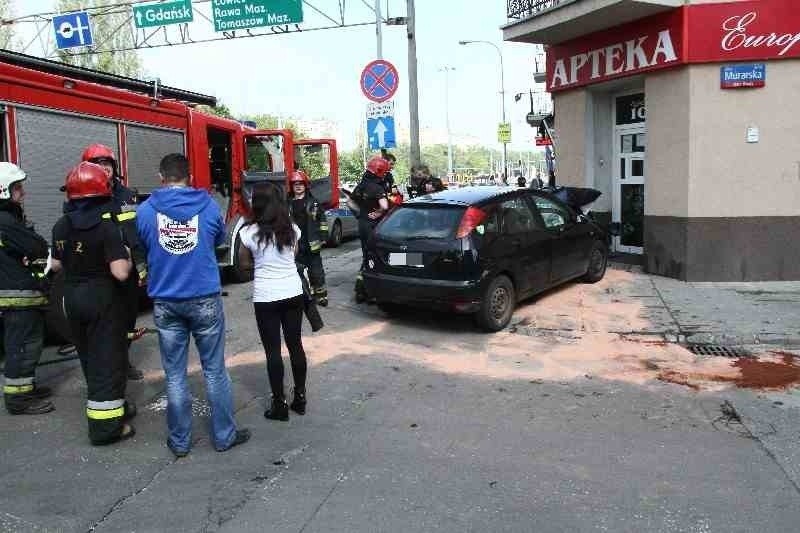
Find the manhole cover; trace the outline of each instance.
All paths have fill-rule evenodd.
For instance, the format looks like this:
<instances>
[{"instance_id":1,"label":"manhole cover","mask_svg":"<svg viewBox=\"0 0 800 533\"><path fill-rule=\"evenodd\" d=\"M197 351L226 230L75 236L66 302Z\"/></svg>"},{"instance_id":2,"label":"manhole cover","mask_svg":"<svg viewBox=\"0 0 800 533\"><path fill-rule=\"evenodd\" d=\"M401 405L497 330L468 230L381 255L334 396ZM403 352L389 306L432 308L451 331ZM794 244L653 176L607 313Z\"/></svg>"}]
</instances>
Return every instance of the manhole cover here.
<instances>
[{"instance_id":1,"label":"manhole cover","mask_svg":"<svg viewBox=\"0 0 800 533\"><path fill-rule=\"evenodd\" d=\"M694 344L686 346L688 350L697 355L717 357L739 358L744 357L750 357L751 354L745 350L741 348L729 346L708 344Z\"/></svg>"}]
</instances>

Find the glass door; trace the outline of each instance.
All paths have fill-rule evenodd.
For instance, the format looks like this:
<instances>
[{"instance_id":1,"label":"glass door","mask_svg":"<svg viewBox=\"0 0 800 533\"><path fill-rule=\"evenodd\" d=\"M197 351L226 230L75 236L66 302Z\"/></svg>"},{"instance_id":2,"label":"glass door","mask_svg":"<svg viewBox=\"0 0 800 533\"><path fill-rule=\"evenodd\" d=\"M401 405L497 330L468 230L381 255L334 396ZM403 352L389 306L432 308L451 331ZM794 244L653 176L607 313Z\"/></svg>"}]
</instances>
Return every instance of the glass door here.
<instances>
[{"instance_id":1,"label":"glass door","mask_svg":"<svg viewBox=\"0 0 800 533\"><path fill-rule=\"evenodd\" d=\"M614 238L616 251L643 254L644 238L645 175L646 129L643 123L621 127L615 127L615 167L613 221L619 223L621 233Z\"/></svg>"}]
</instances>

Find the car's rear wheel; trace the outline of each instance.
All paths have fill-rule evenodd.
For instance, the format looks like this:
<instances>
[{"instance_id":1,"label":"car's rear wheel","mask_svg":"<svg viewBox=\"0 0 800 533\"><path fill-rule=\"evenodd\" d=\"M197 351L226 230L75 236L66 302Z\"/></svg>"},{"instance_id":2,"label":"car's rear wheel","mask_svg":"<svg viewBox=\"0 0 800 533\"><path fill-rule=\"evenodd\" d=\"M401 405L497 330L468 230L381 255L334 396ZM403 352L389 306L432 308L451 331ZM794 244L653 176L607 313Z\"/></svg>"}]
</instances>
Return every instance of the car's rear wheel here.
<instances>
[{"instance_id":1,"label":"car's rear wheel","mask_svg":"<svg viewBox=\"0 0 800 533\"><path fill-rule=\"evenodd\" d=\"M329 247L335 248L339 246L342 242L343 238L343 232L341 222L337 220L335 221L329 238L327 243Z\"/></svg>"},{"instance_id":2,"label":"car's rear wheel","mask_svg":"<svg viewBox=\"0 0 800 533\"><path fill-rule=\"evenodd\" d=\"M516 303L516 298L513 284L507 276L503 275L499 275L492 280L486 287L482 296L481 306L475 317L478 324L482 329L492 332L498 331L507 326L511 319Z\"/></svg>"},{"instance_id":3,"label":"car's rear wheel","mask_svg":"<svg viewBox=\"0 0 800 533\"><path fill-rule=\"evenodd\" d=\"M583 276L582 281L588 283L596 283L603 279L607 268L608 258L608 250L606 245L599 241L595 241L589 255L589 263L586 274Z\"/></svg>"}]
</instances>

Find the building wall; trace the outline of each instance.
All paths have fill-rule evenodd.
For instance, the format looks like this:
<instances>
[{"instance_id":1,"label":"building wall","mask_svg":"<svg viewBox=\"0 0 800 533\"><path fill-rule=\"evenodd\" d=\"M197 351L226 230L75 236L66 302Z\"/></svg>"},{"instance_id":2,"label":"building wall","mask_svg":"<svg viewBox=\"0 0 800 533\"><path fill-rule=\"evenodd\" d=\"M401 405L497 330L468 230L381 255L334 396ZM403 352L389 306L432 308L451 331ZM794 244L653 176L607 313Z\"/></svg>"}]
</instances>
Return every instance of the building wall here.
<instances>
[{"instance_id":1,"label":"building wall","mask_svg":"<svg viewBox=\"0 0 800 533\"><path fill-rule=\"evenodd\" d=\"M645 83L645 98L647 110L647 143L646 159L645 216L673 216L684 217L688 216L691 137L690 90L690 73L688 69L680 68L647 76Z\"/></svg>"},{"instance_id":2,"label":"building wall","mask_svg":"<svg viewBox=\"0 0 800 533\"><path fill-rule=\"evenodd\" d=\"M585 186L586 174L586 124L588 91L579 89L553 95L556 121L557 163L556 173L558 185Z\"/></svg>"},{"instance_id":3,"label":"building wall","mask_svg":"<svg viewBox=\"0 0 800 533\"><path fill-rule=\"evenodd\" d=\"M592 102L592 110L593 122L591 131L593 151L590 163L591 175L587 181L587 185L601 191L602 194L593 207L598 212L607 213L610 222L613 203L612 177L613 159L613 138L612 95L607 92L594 92Z\"/></svg>"},{"instance_id":4,"label":"building wall","mask_svg":"<svg viewBox=\"0 0 800 533\"><path fill-rule=\"evenodd\" d=\"M649 271L690 281L800 280L800 248L793 243L800 229L800 156L800 115L791 111L800 97L800 82L796 75L799 60L780 60L767 63L767 87L759 89L720 90L719 85L720 65L693 65L679 70L650 75L647 80L648 138L645 243L646 264ZM758 126L760 133L759 143L746 143L746 134L748 126Z\"/></svg>"},{"instance_id":5,"label":"building wall","mask_svg":"<svg viewBox=\"0 0 800 533\"><path fill-rule=\"evenodd\" d=\"M800 115L797 111L797 104L800 100L800 60L767 61L767 84L765 88L725 90L719 88L720 65L699 65L686 68L691 74L692 148L690 158L689 217L704 217L800 216ZM749 126L759 127L760 139L759 143L746 143L746 133Z\"/></svg>"}]
</instances>

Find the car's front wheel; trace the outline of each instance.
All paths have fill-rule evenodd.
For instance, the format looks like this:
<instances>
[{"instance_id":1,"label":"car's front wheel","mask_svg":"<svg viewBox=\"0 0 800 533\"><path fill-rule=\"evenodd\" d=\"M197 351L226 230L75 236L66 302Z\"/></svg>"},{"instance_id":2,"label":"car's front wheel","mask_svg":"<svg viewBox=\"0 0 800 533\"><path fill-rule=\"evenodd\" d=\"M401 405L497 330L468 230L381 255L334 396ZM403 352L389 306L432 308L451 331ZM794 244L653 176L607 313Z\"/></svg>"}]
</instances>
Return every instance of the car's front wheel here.
<instances>
[{"instance_id":1,"label":"car's front wheel","mask_svg":"<svg viewBox=\"0 0 800 533\"><path fill-rule=\"evenodd\" d=\"M334 248L339 247L343 239L343 232L341 222L337 220L335 221L328 240L328 246Z\"/></svg>"},{"instance_id":2,"label":"car's front wheel","mask_svg":"<svg viewBox=\"0 0 800 533\"><path fill-rule=\"evenodd\" d=\"M608 249L606 245L599 241L595 241L589 255L589 262L586 274L583 276L582 281L586 283L595 283L600 281L604 276L607 268L608 258Z\"/></svg>"},{"instance_id":3,"label":"car's front wheel","mask_svg":"<svg viewBox=\"0 0 800 533\"><path fill-rule=\"evenodd\" d=\"M515 290L512 282L506 275L499 275L492 280L486 287L482 295L481 306L475 317L478 325L486 331L495 332L500 330L507 326L511 319L516 303Z\"/></svg>"}]
</instances>

